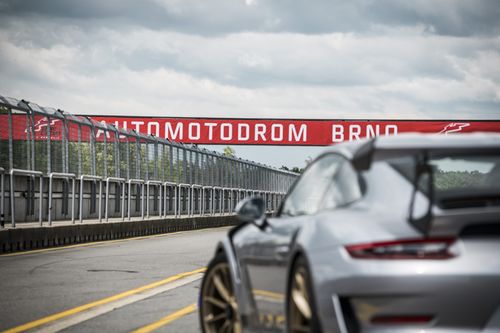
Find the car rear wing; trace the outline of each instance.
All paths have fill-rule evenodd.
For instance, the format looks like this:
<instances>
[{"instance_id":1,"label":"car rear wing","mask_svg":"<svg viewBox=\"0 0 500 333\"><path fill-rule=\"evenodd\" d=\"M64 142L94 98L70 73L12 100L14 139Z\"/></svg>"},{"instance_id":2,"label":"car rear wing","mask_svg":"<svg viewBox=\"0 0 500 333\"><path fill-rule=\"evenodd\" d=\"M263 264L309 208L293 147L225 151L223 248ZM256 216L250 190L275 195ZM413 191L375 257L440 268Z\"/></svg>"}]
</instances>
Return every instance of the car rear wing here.
<instances>
[{"instance_id":1,"label":"car rear wing","mask_svg":"<svg viewBox=\"0 0 500 333\"><path fill-rule=\"evenodd\" d=\"M407 156L414 156L416 159L412 193L408 210L408 222L421 233L427 236L438 233L458 227L461 223L455 223L453 227L448 217L453 216L456 220L456 212L445 211L438 209L435 194L434 180L435 178L435 171L433 167L429 162L430 158L442 156L459 155L478 155L476 154L498 156L499 154L499 147L491 146L462 147L458 146L446 147L447 146L425 147L420 147L416 145L411 147L405 146L393 146L389 147L377 145L377 139L375 138L365 142L354 154L351 161L353 166L359 171L365 171L370 169L373 162L387 160ZM419 216L415 216L415 212L417 197L423 194L426 198L426 204L425 213ZM479 209L474 209L474 214L483 216L482 220L489 220L491 214L483 210L484 214ZM463 216L466 211L473 212L470 209L460 209ZM492 209L498 213L500 209Z\"/></svg>"}]
</instances>

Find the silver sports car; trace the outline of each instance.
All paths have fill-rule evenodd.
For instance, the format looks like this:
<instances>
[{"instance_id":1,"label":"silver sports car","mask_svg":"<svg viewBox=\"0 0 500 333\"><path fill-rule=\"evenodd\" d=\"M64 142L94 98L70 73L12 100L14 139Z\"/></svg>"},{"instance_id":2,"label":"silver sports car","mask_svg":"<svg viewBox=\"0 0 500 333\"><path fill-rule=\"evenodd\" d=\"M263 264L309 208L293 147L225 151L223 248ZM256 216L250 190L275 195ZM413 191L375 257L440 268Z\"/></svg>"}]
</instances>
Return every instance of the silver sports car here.
<instances>
[{"instance_id":1,"label":"silver sports car","mask_svg":"<svg viewBox=\"0 0 500 333\"><path fill-rule=\"evenodd\" d=\"M337 145L330 148L313 161L291 188L275 217L266 217L263 199L257 197L247 198L238 204L237 211L243 222L231 230L219 245L203 279L200 294L200 324L204 332L262 332L266 331L311 332L500 332L500 135L476 134L456 135L400 135Z\"/></svg>"}]
</instances>

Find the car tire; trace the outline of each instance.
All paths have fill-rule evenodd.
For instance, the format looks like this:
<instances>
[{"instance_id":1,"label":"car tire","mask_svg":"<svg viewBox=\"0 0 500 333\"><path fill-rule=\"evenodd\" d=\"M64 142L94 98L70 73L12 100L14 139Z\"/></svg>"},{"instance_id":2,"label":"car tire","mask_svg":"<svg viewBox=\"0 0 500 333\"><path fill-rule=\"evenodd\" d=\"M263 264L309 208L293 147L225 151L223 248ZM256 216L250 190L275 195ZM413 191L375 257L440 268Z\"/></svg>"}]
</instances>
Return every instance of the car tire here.
<instances>
[{"instance_id":1,"label":"car tire","mask_svg":"<svg viewBox=\"0 0 500 333\"><path fill-rule=\"evenodd\" d=\"M286 317L286 324L287 332L292 333L305 332L316 333L322 331L317 314L312 286L310 271L308 267L307 262L304 257L300 256L295 260L289 279L287 294Z\"/></svg>"},{"instance_id":2,"label":"car tire","mask_svg":"<svg viewBox=\"0 0 500 333\"><path fill-rule=\"evenodd\" d=\"M237 333L241 333L241 325L238 312L238 307L234 291L233 283L229 266L226 256L223 252L219 252L210 262L204 275L201 286L199 305L199 316L202 332L207 333L232 332Z\"/></svg>"}]
</instances>

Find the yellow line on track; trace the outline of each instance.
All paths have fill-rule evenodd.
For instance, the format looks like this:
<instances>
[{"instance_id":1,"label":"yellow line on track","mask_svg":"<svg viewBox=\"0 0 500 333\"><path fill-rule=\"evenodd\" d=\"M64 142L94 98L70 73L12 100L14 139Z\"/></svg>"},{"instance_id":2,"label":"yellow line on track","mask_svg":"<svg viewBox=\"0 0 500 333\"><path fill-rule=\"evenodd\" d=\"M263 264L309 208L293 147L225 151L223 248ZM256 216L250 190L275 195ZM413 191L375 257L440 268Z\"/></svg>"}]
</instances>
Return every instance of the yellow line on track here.
<instances>
[{"instance_id":1,"label":"yellow line on track","mask_svg":"<svg viewBox=\"0 0 500 333\"><path fill-rule=\"evenodd\" d=\"M284 300L285 296L284 294L275 292L267 291L268 290L253 289L252 292L255 295L273 299L278 300Z\"/></svg>"},{"instance_id":2,"label":"yellow line on track","mask_svg":"<svg viewBox=\"0 0 500 333\"><path fill-rule=\"evenodd\" d=\"M93 302L82 305L71 309L48 316L4 331L3 333L15 333L22 332L44 325L69 316L109 303L122 299L126 297L146 291L169 283L188 276L205 272L206 268L201 268L199 269L188 272L181 273L153 283L112 296Z\"/></svg>"},{"instance_id":3,"label":"yellow line on track","mask_svg":"<svg viewBox=\"0 0 500 333\"><path fill-rule=\"evenodd\" d=\"M192 304L166 316L155 322L145 326L133 331L133 333L148 333L153 331L174 321L197 310L197 307L195 303Z\"/></svg>"}]
</instances>

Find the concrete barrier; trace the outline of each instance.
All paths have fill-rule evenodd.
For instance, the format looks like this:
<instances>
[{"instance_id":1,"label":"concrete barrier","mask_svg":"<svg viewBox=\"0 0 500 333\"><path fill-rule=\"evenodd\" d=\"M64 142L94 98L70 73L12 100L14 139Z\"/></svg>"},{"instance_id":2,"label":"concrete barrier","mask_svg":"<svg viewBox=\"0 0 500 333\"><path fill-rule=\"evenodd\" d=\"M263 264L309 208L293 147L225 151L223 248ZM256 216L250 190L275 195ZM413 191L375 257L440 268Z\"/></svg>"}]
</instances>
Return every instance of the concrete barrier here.
<instances>
[{"instance_id":1,"label":"concrete barrier","mask_svg":"<svg viewBox=\"0 0 500 333\"><path fill-rule=\"evenodd\" d=\"M89 224L80 224L25 228L11 229L0 230L0 253L5 253L30 250L96 241L119 239L142 236L175 232L236 225L240 223L236 215L229 215L225 216L213 216L172 218L124 222L113 222Z\"/></svg>"}]
</instances>

